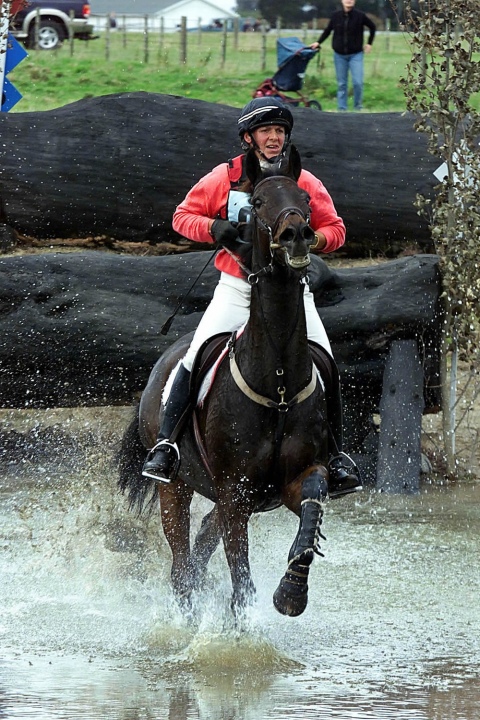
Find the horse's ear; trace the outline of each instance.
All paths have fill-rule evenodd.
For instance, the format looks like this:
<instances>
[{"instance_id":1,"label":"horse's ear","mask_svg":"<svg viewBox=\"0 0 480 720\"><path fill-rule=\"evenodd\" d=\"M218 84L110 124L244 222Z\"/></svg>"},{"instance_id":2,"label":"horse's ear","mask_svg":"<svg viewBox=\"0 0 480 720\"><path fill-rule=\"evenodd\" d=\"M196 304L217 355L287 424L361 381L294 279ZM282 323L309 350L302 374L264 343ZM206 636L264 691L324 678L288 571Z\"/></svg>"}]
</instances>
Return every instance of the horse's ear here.
<instances>
[{"instance_id":1,"label":"horse's ear","mask_svg":"<svg viewBox=\"0 0 480 720\"><path fill-rule=\"evenodd\" d=\"M260 165L259 160L254 149L252 148L247 151L245 162L245 167L246 175L253 187L262 179L262 171Z\"/></svg>"},{"instance_id":2,"label":"horse's ear","mask_svg":"<svg viewBox=\"0 0 480 720\"><path fill-rule=\"evenodd\" d=\"M300 154L295 145L291 144L289 150L289 169L291 174L295 180L298 181L302 170L302 166Z\"/></svg>"}]
</instances>

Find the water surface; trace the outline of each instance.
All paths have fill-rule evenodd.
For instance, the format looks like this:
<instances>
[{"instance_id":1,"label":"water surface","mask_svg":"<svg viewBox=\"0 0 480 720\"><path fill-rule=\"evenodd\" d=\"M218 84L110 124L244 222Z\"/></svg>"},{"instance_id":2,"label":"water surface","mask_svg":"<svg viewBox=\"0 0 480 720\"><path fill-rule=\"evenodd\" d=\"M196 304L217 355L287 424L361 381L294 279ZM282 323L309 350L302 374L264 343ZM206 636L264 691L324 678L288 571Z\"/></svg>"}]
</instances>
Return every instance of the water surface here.
<instances>
[{"instance_id":1,"label":"water surface","mask_svg":"<svg viewBox=\"0 0 480 720\"><path fill-rule=\"evenodd\" d=\"M229 611L230 579L221 549L212 558L196 625L188 624L176 608L169 583L170 556L157 517L147 521L129 514L115 487L116 478L109 465L112 448L90 433L87 447L62 460L61 450L45 462L3 464L0 469L0 718L118 720L296 720L339 718L346 720L477 720L480 716L480 486L473 484L450 487L426 486L419 496L392 496L367 492L328 504L325 515L325 559L316 559L310 575L309 607L301 618L284 618L275 611L271 597L286 566L286 557L297 527L297 519L284 509L255 517L251 524L252 570L259 594L240 631L233 626ZM200 499L193 507L196 525L209 503Z\"/></svg>"}]
</instances>

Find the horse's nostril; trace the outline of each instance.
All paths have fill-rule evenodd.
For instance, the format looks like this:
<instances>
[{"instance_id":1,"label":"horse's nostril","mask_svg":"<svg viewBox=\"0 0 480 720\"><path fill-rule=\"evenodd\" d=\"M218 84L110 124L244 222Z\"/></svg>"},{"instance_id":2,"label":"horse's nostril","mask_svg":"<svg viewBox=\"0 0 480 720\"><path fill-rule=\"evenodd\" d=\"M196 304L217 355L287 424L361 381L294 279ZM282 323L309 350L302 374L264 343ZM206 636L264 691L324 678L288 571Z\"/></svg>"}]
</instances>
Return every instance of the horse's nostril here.
<instances>
[{"instance_id":1,"label":"horse's nostril","mask_svg":"<svg viewBox=\"0 0 480 720\"><path fill-rule=\"evenodd\" d=\"M285 229L284 229L280 235L279 238L280 243L284 244L295 241L296 235L296 231L293 227L289 227Z\"/></svg>"},{"instance_id":2,"label":"horse's nostril","mask_svg":"<svg viewBox=\"0 0 480 720\"><path fill-rule=\"evenodd\" d=\"M315 244L316 242L316 238L315 233L311 227L309 226L305 226L302 233L303 237L307 244Z\"/></svg>"}]
</instances>

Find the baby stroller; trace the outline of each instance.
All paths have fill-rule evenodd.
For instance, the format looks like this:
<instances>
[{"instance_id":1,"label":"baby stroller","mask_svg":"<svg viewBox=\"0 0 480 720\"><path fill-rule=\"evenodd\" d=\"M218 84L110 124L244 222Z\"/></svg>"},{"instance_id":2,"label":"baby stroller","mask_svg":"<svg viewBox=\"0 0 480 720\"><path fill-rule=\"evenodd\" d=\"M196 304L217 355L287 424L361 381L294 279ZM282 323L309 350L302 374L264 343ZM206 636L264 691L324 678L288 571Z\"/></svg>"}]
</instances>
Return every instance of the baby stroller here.
<instances>
[{"instance_id":1,"label":"baby stroller","mask_svg":"<svg viewBox=\"0 0 480 720\"><path fill-rule=\"evenodd\" d=\"M322 105L315 100L310 100L300 92L302 87L306 69L309 62L318 51L305 46L297 37L277 38L277 58L278 70L272 77L264 80L253 93L253 97L275 96L287 104L291 103L295 106L303 105L320 110ZM296 93L296 98L285 95L283 91Z\"/></svg>"}]
</instances>

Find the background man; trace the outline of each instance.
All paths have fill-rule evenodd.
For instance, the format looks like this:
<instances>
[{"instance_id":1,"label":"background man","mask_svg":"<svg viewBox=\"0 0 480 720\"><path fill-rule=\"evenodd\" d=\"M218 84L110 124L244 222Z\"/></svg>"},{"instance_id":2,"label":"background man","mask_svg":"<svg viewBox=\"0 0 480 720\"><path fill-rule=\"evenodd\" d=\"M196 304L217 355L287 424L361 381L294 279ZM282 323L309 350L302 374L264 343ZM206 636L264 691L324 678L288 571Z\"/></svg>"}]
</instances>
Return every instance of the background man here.
<instances>
[{"instance_id":1,"label":"background man","mask_svg":"<svg viewBox=\"0 0 480 720\"><path fill-rule=\"evenodd\" d=\"M372 20L363 12L355 8L355 0L342 0L342 10L338 10L333 14L327 27L317 41L309 47L316 50L329 36L333 32L332 44L337 82L337 95L338 111L347 111L348 89L348 73L351 73L354 95L354 110L359 111L363 106L363 61L364 53L370 53L375 34L376 27ZM369 29L369 36L368 41L363 47L363 36L365 27Z\"/></svg>"}]
</instances>

